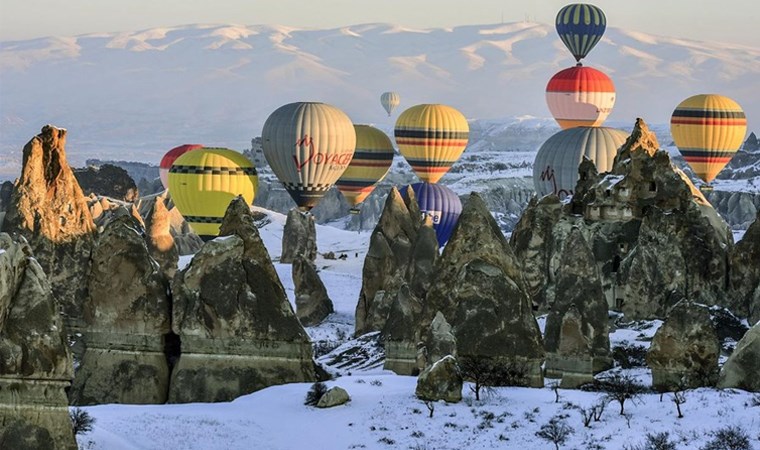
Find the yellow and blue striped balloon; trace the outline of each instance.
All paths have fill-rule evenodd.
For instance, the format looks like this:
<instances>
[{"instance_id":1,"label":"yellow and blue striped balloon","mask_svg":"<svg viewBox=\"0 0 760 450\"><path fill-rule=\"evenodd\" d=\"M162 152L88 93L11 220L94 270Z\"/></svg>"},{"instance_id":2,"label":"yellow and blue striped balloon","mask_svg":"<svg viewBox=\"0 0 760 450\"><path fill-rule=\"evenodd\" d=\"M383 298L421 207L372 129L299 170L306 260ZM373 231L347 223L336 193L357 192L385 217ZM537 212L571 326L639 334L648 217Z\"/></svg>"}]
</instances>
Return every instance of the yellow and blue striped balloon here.
<instances>
[{"instance_id":1,"label":"yellow and blue striped balloon","mask_svg":"<svg viewBox=\"0 0 760 450\"><path fill-rule=\"evenodd\" d=\"M392 163L394 155L394 148L388 136L377 128L367 125L354 125L356 136L356 148L352 159L347 169L335 184L352 208L350 212L354 213L358 212L357 205L364 201L376 187L377 183L383 179L388 172Z\"/></svg>"},{"instance_id":2,"label":"yellow and blue striped balloon","mask_svg":"<svg viewBox=\"0 0 760 450\"><path fill-rule=\"evenodd\" d=\"M398 118L395 126L394 135L400 151L420 179L429 183L436 183L460 157L468 142L469 132L469 126L465 117L457 110L449 106L438 104L420 104L412 107L404 111Z\"/></svg>"},{"instance_id":3,"label":"yellow and blue striped balloon","mask_svg":"<svg viewBox=\"0 0 760 450\"><path fill-rule=\"evenodd\" d=\"M578 62L586 56L602 37L606 28L606 18L604 13L601 9L594 5L582 3L568 4L560 10L556 18L556 30L564 44L571 52Z\"/></svg>"},{"instance_id":4,"label":"yellow and blue striped balloon","mask_svg":"<svg viewBox=\"0 0 760 450\"><path fill-rule=\"evenodd\" d=\"M696 175L709 184L732 158L743 143L747 127L745 113L737 102L727 97L713 94L700 94L688 98L677 106L671 117L671 133L676 146Z\"/></svg>"},{"instance_id":5,"label":"yellow and blue striped balloon","mask_svg":"<svg viewBox=\"0 0 760 450\"><path fill-rule=\"evenodd\" d=\"M174 204L196 234L205 240L218 236L223 217L229 204L236 196L241 195L249 205L253 203L258 186L258 177L255 167L245 156L233 150L218 148L203 148L185 153L175 160L168 173L169 191Z\"/></svg>"}]
</instances>

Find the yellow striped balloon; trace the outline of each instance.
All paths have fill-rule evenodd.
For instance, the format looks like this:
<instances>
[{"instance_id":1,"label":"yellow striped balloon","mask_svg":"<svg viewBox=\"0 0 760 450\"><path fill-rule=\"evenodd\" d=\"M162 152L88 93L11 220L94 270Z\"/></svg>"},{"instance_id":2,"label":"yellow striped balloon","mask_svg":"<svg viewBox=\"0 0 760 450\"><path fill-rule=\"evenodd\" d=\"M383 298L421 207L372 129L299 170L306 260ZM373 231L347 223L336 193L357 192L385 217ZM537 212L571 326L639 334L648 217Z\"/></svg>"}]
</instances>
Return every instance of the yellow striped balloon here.
<instances>
[{"instance_id":1,"label":"yellow striped balloon","mask_svg":"<svg viewBox=\"0 0 760 450\"><path fill-rule=\"evenodd\" d=\"M709 184L732 158L742 144L747 130L745 113L737 102L727 97L713 94L700 94L688 98L677 106L671 117L671 134L678 149L697 176Z\"/></svg>"},{"instance_id":2,"label":"yellow striped balloon","mask_svg":"<svg viewBox=\"0 0 760 450\"><path fill-rule=\"evenodd\" d=\"M336 183L337 187L352 207L352 212L358 212L357 205L364 201L376 187L377 183L383 179L390 169L394 155L394 148L388 136L380 130L368 125L354 125L356 136L356 148L351 162L346 170Z\"/></svg>"},{"instance_id":3,"label":"yellow striped balloon","mask_svg":"<svg viewBox=\"0 0 760 450\"><path fill-rule=\"evenodd\" d=\"M395 126L394 135L400 151L420 179L429 183L436 183L460 157L468 142L469 126L464 116L457 110L449 106L438 104L420 104L412 107L404 111L398 118Z\"/></svg>"},{"instance_id":4,"label":"yellow striped balloon","mask_svg":"<svg viewBox=\"0 0 760 450\"><path fill-rule=\"evenodd\" d=\"M255 167L245 156L233 150L218 148L208 148L204 147L184 154L175 161L169 170L168 177L169 191L175 205L196 234L205 240L218 236L221 223L229 203L238 195L242 195L248 204L253 203L258 186L258 177Z\"/></svg>"}]
</instances>

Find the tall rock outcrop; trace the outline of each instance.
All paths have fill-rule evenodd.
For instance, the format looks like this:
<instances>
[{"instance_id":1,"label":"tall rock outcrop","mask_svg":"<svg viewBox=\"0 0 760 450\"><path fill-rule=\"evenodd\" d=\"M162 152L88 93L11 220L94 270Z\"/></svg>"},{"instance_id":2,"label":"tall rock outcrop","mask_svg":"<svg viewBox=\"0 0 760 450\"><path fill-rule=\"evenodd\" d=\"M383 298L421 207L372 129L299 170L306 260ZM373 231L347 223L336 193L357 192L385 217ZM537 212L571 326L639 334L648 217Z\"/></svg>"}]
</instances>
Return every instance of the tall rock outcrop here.
<instances>
[{"instance_id":1,"label":"tall rock outcrop","mask_svg":"<svg viewBox=\"0 0 760 450\"><path fill-rule=\"evenodd\" d=\"M709 310L703 306L683 299L675 305L668 314L663 324L654 335L651 346L647 353L647 365L652 369L653 387L659 391L669 391L715 385L718 375L718 363L721 347Z\"/></svg>"},{"instance_id":2,"label":"tall rock outcrop","mask_svg":"<svg viewBox=\"0 0 760 450\"><path fill-rule=\"evenodd\" d=\"M0 233L0 449L38 449L75 450L77 446L71 427L65 390L70 384L73 368L62 321L47 278L28 245L22 237L15 243L8 234Z\"/></svg>"},{"instance_id":3,"label":"tall rock outcrop","mask_svg":"<svg viewBox=\"0 0 760 450\"><path fill-rule=\"evenodd\" d=\"M310 340L294 313L273 265L254 223L254 219L246 202L239 196L230 203L220 229L220 238L205 243L186 268L177 272L172 283L173 301L173 329L182 341L182 353L172 373L169 403L229 401L237 397L274 384L315 381L315 373Z\"/></svg>"},{"instance_id":4,"label":"tall rock outcrop","mask_svg":"<svg viewBox=\"0 0 760 450\"><path fill-rule=\"evenodd\" d=\"M120 167L109 164L104 164L99 167L91 166L80 169L74 169L74 174L85 195L96 194L94 195L104 196L127 202L133 202L137 200L139 196L139 192L134 180L130 177L127 171Z\"/></svg>"},{"instance_id":5,"label":"tall rock outcrop","mask_svg":"<svg viewBox=\"0 0 760 450\"><path fill-rule=\"evenodd\" d=\"M561 262L557 278L555 300L548 315L544 337L547 354L545 368L547 377L562 378L562 387L573 388L593 380L593 375L612 366L610 351L607 301L604 295L600 278L593 254L579 228L572 228L561 256Z\"/></svg>"},{"instance_id":6,"label":"tall rock outcrop","mask_svg":"<svg viewBox=\"0 0 760 450\"><path fill-rule=\"evenodd\" d=\"M297 256L294 261L292 267L292 276L294 283L296 306L296 315L303 326L310 326L317 325L323 321L328 315L334 312L333 304L328 295L327 291L318 274L316 268L313 263L302 256Z\"/></svg>"},{"instance_id":7,"label":"tall rock outcrop","mask_svg":"<svg viewBox=\"0 0 760 450\"><path fill-rule=\"evenodd\" d=\"M481 357L495 359L524 367L528 385L543 386L541 368L544 358L544 352L541 334L532 312L531 302L518 260L483 201L477 194L472 193L467 201L453 233L436 265L436 275L424 305L422 328L426 328L439 310L451 325L457 341L457 351L459 356Z\"/></svg>"},{"instance_id":8,"label":"tall rock outcrop","mask_svg":"<svg viewBox=\"0 0 760 450\"><path fill-rule=\"evenodd\" d=\"M355 314L356 324L354 333L358 336L369 332L383 330L393 301L404 279L417 235L420 215L410 211L397 189L393 188L387 198L382 215L370 238L370 244L362 272L362 286ZM412 202L416 208L416 199Z\"/></svg>"},{"instance_id":9,"label":"tall rock outcrop","mask_svg":"<svg viewBox=\"0 0 760 450\"><path fill-rule=\"evenodd\" d=\"M760 321L760 212L757 217L746 231L743 237L733 248L729 256L730 274L730 291L731 305L736 313L742 316L748 316L750 325Z\"/></svg>"},{"instance_id":10,"label":"tall rock outcrop","mask_svg":"<svg viewBox=\"0 0 760 450\"><path fill-rule=\"evenodd\" d=\"M174 238L171 233L171 218L163 198L157 197L155 201L151 204L150 208L145 218L145 238L150 255L154 260L158 262L163 273L166 275L167 279L171 280L176 272L178 265L179 253Z\"/></svg>"},{"instance_id":11,"label":"tall rock outcrop","mask_svg":"<svg viewBox=\"0 0 760 450\"><path fill-rule=\"evenodd\" d=\"M89 268L89 258L94 243L95 227L84 195L66 160L65 148L66 130L46 125L38 136L34 137L24 146L22 173L15 187L1 231L18 233L26 238L42 268L49 277L54 296L63 307L66 325L77 329L81 324L83 303L87 297L86 284L80 281L86 278Z\"/></svg>"},{"instance_id":12,"label":"tall rock outcrop","mask_svg":"<svg viewBox=\"0 0 760 450\"><path fill-rule=\"evenodd\" d=\"M723 366L720 373L718 384L718 388L736 388L754 392L760 392L760 377L757 376L760 371L760 324L756 324L746 332L744 336L738 343L734 351Z\"/></svg>"},{"instance_id":13,"label":"tall rock outcrop","mask_svg":"<svg viewBox=\"0 0 760 450\"><path fill-rule=\"evenodd\" d=\"M84 405L115 403L164 404L168 394L169 369L164 351L165 336L171 331L171 305L167 296L168 282L158 265L151 257L143 237L144 231L140 222L130 215L123 215L108 224L93 251L91 269L87 280L89 296L84 306L84 340L86 349L75 377L70 396L73 404Z\"/></svg>"},{"instance_id":14,"label":"tall rock outcrop","mask_svg":"<svg viewBox=\"0 0 760 450\"><path fill-rule=\"evenodd\" d=\"M296 257L301 256L305 257L308 261L315 261L317 252L316 233L315 219L313 215L302 212L296 208L292 208L288 213L283 233L282 244L282 251L280 259L280 263L292 263Z\"/></svg>"}]
</instances>

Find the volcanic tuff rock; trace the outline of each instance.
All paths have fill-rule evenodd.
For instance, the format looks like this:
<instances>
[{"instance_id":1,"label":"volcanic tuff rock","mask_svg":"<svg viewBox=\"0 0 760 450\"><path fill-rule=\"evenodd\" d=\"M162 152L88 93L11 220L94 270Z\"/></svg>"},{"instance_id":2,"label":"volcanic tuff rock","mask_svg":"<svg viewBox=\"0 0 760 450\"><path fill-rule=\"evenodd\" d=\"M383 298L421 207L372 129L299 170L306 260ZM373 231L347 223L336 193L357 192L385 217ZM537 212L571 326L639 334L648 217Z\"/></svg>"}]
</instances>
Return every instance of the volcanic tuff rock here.
<instances>
[{"instance_id":1,"label":"volcanic tuff rock","mask_svg":"<svg viewBox=\"0 0 760 450\"><path fill-rule=\"evenodd\" d=\"M561 255L561 261L557 276L555 300L547 319L544 337L547 356L545 368L547 376L551 378L562 378L562 387L571 388L593 380L593 375L611 367L607 303L593 254L579 228L573 228L568 237L566 245Z\"/></svg>"},{"instance_id":2,"label":"volcanic tuff rock","mask_svg":"<svg viewBox=\"0 0 760 450\"><path fill-rule=\"evenodd\" d=\"M718 373L718 359L720 355L720 343L708 309L703 306L683 299L675 305L668 314L663 324L654 335L647 357L647 365L652 369L653 387L660 391L668 391L716 385Z\"/></svg>"},{"instance_id":3,"label":"volcanic tuff rock","mask_svg":"<svg viewBox=\"0 0 760 450\"><path fill-rule=\"evenodd\" d=\"M461 401L462 397L462 393L463 379L456 362L456 358L450 355L438 361L421 373L418 379L415 393L418 398L428 401L434 401L443 400L447 402L454 403Z\"/></svg>"},{"instance_id":4,"label":"volcanic tuff rock","mask_svg":"<svg viewBox=\"0 0 760 450\"><path fill-rule=\"evenodd\" d=\"M0 184L0 212L4 212L10 204L12 198L13 188L13 184L9 180Z\"/></svg>"},{"instance_id":5,"label":"volcanic tuff rock","mask_svg":"<svg viewBox=\"0 0 760 450\"><path fill-rule=\"evenodd\" d=\"M756 323L744 336L738 343L734 351L721 369L719 380L717 386L720 388L737 388L755 392L760 392L760 377L757 376L760 372L760 323Z\"/></svg>"},{"instance_id":6,"label":"volcanic tuff rock","mask_svg":"<svg viewBox=\"0 0 760 450\"><path fill-rule=\"evenodd\" d=\"M382 330L388 317L389 310L407 271L421 216L415 200L410 203L417 212L410 211L397 189L393 188L387 198L382 215L372 234L368 251L362 271L362 285L355 315L356 319L355 332L357 336L370 332Z\"/></svg>"},{"instance_id":7,"label":"volcanic tuff rock","mask_svg":"<svg viewBox=\"0 0 760 450\"><path fill-rule=\"evenodd\" d=\"M299 255L295 259L292 266L292 276L295 287L296 314L302 325L307 326L319 325L328 315L334 312L333 305L313 263L304 257Z\"/></svg>"},{"instance_id":8,"label":"volcanic tuff rock","mask_svg":"<svg viewBox=\"0 0 760 450\"><path fill-rule=\"evenodd\" d=\"M346 390L338 386L334 386L324 393L320 398L316 406L316 407L321 408L328 408L341 405L347 403L350 399L350 397Z\"/></svg>"},{"instance_id":9,"label":"volcanic tuff rock","mask_svg":"<svg viewBox=\"0 0 760 450\"><path fill-rule=\"evenodd\" d=\"M8 234L0 233L0 449L77 449L72 431L65 389L69 387L72 376L72 363L61 318L47 278L41 267L33 256L31 249L22 236L15 242Z\"/></svg>"},{"instance_id":10,"label":"volcanic tuff rock","mask_svg":"<svg viewBox=\"0 0 760 450\"><path fill-rule=\"evenodd\" d=\"M417 375L427 364L427 356L421 365L417 363L419 349L419 323L423 309L423 301L413 294L408 285L403 280L391 304L387 314L387 319L382 330L381 335L385 351L384 369L393 371L398 374L409 375Z\"/></svg>"},{"instance_id":11,"label":"volcanic tuff rock","mask_svg":"<svg viewBox=\"0 0 760 450\"><path fill-rule=\"evenodd\" d=\"M164 351L164 336L171 331L170 320L170 301L167 297L168 282L157 264L151 257L143 237L144 231L140 222L130 215L122 215L108 224L92 254L92 261L88 282L89 296L83 307L85 325L83 332L86 349L75 378L71 393L72 403L82 405L114 403L162 404L168 399L169 369Z\"/></svg>"},{"instance_id":12,"label":"volcanic tuff rock","mask_svg":"<svg viewBox=\"0 0 760 450\"><path fill-rule=\"evenodd\" d=\"M317 252L315 219L311 214L303 213L296 208L289 210L287 217L283 233L282 244L282 253L280 259L280 263L292 263L298 255L306 258L310 261L315 261Z\"/></svg>"},{"instance_id":13,"label":"volcanic tuff rock","mask_svg":"<svg viewBox=\"0 0 760 450\"><path fill-rule=\"evenodd\" d=\"M40 134L29 141L24 148L22 173L15 187L10 205L1 230L23 235L29 243L37 259L50 280L54 296L64 309L66 324L75 328L81 324L81 307L87 296L85 283L81 282L88 274L90 253L94 243L95 228L86 200L66 160L65 152L66 130L46 125Z\"/></svg>"},{"instance_id":14,"label":"volcanic tuff rock","mask_svg":"<svg viewBox=\"0 0 760 450\"><path fill-rule=\"evenodd\" d=\"M146 221L146 230L150 231L151 227L148 220L154 208L154 203L159 202L163 202L167 211L167 219L169 223L169 231L174 241L174 245L179 255L186 255L195 254L203 244L202 240L190 227L173 203L167 190L158 194L142 197L135 203L140 215Z\"/></svg>"},{"instance_id":15,"label":"volcanic tuff rock","mask_svg":"<svg viewBox=\"0 0 760 450\"><path fill-rule=\"evenodd\" d=\"M256 227L250 210L244 199L237 197L230 203L220 229L220 238L205 243L186 268L177 272L172 283L173 301L173 329L182 341L182 353L172 373L169 402L203 402L226 401L274 384L311 381L315 379L311 345L308 337L295 315Z\"/></svg>"},{"instance_id":16,"label":"volcanic tuff rock","mask_svg":"<svg viewBox=\"0 0 760 450\"><path fill-rule=\"evenodd\" d=\"M79 169L74 169L73 172L77 180L85 195L95 194L101 196L110 197L121 201L132 202L136 201L139 196L138 190L135 182L123 168L109 164L105 164L99 167L90 167Z\"/></svg>"},{"instance_id":17,"label":"volcanic tuff rock","mask_svg":"<svg viewBox=\"0 0 760 450\"><path fill-rule=\"evenodd\" d=\"M423 340L427 352L428 364L429 365L449 355L457 357L457 342L456 338L452 332L452 327L446 320L442 313L438 312L434 318Z\"/></svg>"},{"instance_id":18,"label":"volcanic tuff rock","mask_svg":"<svg viewBox=\"0 0 760 450\"><path fill-rule=\"evenodd\" d=\"M729 254L730 276L730 296L733 301L732 306L735 312L743 316L749 316L749 323L753 324L760 321L760 212L757 217L745 233L743 238L734 246Z\"/></svg>"},{"instance_id":19,"label":"volcanic tuff rock","mask_svg":"<svg viewBox=\"0 0 760 450\"><path fill-rule=\"evenodd\" d=\"M451 237L436 265L435 279L425 301L422 329L430 323L439 310L452 326L457 340L458 356L489 357L524 366L529 384L533 386L543 386L541 370L544 354L541 334L531 309L531 302L518 260L483 201L476 193L472 193L466 203Z\"/></svg>"},{"instance_id":20,"label":"volcanic tuff rock","mask_svg":"<svg viewBox=\"0 0 760 450\"><path fill-rule=\"evenodd\" d=\"M167 279L171 280L176 272L178 265L179 253L174 238L171 233L171 218L168 210L165 204L165 198L157 197L151 204L145 219L146 241L149 252L152 258L158 262Z\"/></svg>"}]
</instances>

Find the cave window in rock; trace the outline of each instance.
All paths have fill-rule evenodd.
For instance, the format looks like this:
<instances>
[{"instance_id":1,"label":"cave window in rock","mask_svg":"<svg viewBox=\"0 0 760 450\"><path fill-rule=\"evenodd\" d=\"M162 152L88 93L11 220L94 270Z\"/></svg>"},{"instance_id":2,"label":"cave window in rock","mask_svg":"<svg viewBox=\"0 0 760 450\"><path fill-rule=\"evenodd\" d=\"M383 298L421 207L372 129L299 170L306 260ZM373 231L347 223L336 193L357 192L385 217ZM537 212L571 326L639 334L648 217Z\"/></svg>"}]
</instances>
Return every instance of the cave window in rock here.
<instances>
[{"instance_id":1,"label":"cave window in rock","mask_svg":"<svg viewBox=\"0 0 760 450\"><path fill-rule=\"evenodd\" d=\"M651 181L649 184L649 191L652 192L656 192L657 190L657 185L655 181Z\"/></svg>"},{"instance_id":2,"label":"cave window in rock","mask_svg":"<svg viewBox=\"0 0 760 450\"><path fill-rule=\"evenodd\" d=\"M612 190L608 189L606 190L605 191L605 197L610 197L611 195L611 191Z\"/></svg>"},{"instance_id":3,"label":"cave window in rock","mask_svg":"<svg viewBox=\"0 0 760 450\"><path fill-rule=\"evenodd\" d=\"M616 308L617 310L622 309L624 302L623 298L616 298L615 302Z\"/></svg>"},{"instance_id":4,"label":"cave window in rock","mask_svg":"<svg viewBox=\"0 0 760 450\"><path fill-rule=\"evenodd\" d=\"M620 265L621 259L619 255L614 255L612 262L612 273L614 273L618 272Z\"/></svg>"}]
</instances>

